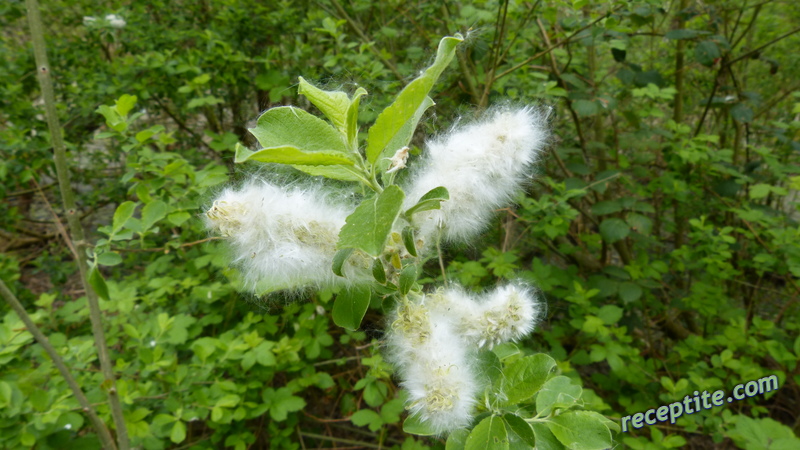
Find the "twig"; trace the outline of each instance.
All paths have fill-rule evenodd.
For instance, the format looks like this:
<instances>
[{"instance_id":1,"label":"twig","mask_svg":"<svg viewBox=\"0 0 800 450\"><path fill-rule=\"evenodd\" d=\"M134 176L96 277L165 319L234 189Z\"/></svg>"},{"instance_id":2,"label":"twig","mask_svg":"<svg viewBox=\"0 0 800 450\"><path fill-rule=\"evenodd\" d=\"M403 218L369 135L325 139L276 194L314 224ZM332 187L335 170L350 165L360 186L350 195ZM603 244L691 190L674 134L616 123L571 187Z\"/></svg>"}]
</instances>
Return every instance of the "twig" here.
<instances>
[{"instance_id":1,"label":"twig","mask_svg":"<svg viewBox=\"0 0 800 450\"><path fill-rule=\"evenodd\" d=\"M380 449L381 447L377 445L361 441L357 441L348 439L338 438L312 433L304 432L300 432L301 436L322 440L352 445L370 448Z\"/></svg>"},{"instance_id":2,"label":"twig","mask_svg":"<svg viewBox=\"0 0 800 450\"><path fill-rule=\"evenodd\" d=\"M510 68L496 76L495 80L499 79L509 74L526 65L530 62L550 52L563 44L568 42L580 33L596 24L618 10L622 8L623 5L617 7L581 28L562 40L559 41L540 52L528 58L522 62Z\"/></svg>"},{"instance_id":3,"label":"twig","mask_svg":"<svg viewBox=\"0 0 800 450\"><path fill-rule=\"evenodd\" d=\"M100 364L105 379L103 385L107 393L111 412L117 433L117 445L120 450L130 449L129 439L121 405L116 387L115 377L105 338L98 296L88 282L89 270L85 251L86 245L84 233L78 214L73 191L70 182L70 177L62 131L57 114L54 90L50 76L50 68L47 58L44 31L37 0L26 0L26 7L33 45L38 78L44 100L45 111L53 149L58 181L72 239L76 246L72 251L77 254L77 262L90 311L91 325ZM112 445L106 444L106 448L116 448Z\"/></svg>"}]
</instances>

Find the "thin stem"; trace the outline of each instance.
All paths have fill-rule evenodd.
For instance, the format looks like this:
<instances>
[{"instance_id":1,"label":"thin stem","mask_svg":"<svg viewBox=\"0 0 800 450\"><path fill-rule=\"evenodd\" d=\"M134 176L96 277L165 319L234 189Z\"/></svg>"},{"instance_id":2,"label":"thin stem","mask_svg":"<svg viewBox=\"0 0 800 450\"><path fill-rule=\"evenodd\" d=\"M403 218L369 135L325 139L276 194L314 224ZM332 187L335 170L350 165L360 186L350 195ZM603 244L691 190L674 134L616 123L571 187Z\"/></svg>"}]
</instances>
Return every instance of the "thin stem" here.
<instances>
[{"instance_id":1,"label":"thin stem","mask_svg":"<svg viewBox=\"0 0 800 450\"><path fill-rule=\"evenodd\" d=\"M70 182L70 177L62 131L57 115L55 98L46 51L44 32L37 0L25 0L33 44L38 77L44 101L46 115L54 152L54 157L59 185L72 240L77 250L77 262L90 310L92 329L102 371L105 379L103 385L107 387L110 408L117 432L117 444L120 450L129 450L129 442L127 430L116 387L115 378L104 333L98 297L87 280L89 270L85 251L87 245Z\"/></svg>"},{"instance_id":2,"label":"thin stem","mask_svg":"<svg viewBox=\"0 0 800 450\"><path fill-rule=\"evenodd\" d=\"M509 74L526 65L532 61L542 56L547 54L556 48L568 42L580 33L596 24L597 23L605 19L613 13L623 7L619 6L577 30L564 39L559 41L554 44L550 45L544 50L528 58L519 64L515 65L494 77L494 80L499 79Z\"/></svg>"},{"instance_id":3,"label":"thin stem","mask_svg":"<svg viewBox=\"0 0 800 450\"><path fill-rule=\"evenodd\" d=\"M109 431L103 422L97 415L94 408L67 367L60 355L55 349L44 334L32 320L23 306L7 286L3 280L0 280L0 294L16 313L19 318L23 321L27 329L44 349L65 380L81 406L82 410L87 414L104 448L109 449L115 449L117 448Z\"/></svg>"}]
</instances>

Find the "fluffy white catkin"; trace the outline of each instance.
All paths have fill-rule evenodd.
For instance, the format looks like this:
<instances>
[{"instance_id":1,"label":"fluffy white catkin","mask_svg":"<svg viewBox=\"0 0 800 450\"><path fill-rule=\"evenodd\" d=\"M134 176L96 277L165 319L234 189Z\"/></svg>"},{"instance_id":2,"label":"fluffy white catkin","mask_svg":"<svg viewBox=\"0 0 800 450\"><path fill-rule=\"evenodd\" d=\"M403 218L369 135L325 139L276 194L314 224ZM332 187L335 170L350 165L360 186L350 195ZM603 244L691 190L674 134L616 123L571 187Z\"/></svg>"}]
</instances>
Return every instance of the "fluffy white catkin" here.
<instances>
[{"instance_id":1,"label":"fluffy white catkin","mask_svg":"<svg viewBox=\"0 0 800 450\"><path fill-rule=\"evenodd\" d=\"M227 237L234 254L234 264L240 268L249 289L258 293L263 290L294 289L329 286L365 278L370 262L353 254L344 267L346 278L338 277L330 269L339 232L349 212L348 208L328 201L314 188L291 189L274 185L262 180L247 184L239 190L227 189L215 200L213 205L206 213L208 226Z\"/></svg>"},{"instance_id":2,"label":"fluffy white catkin","mask_svg":"<svg viewBox=\"0 0 800 450\"><path fill-rule=\"evenodd\" d=\"M496 209L508 205L524 181L531 165L543 149L548 138L548 130L546 124L546 113L537 109L528 107L516 109L507 108L495 110L483 120L457 129L427 144L426 155L418 165L418 169L404 190L407 194L405 208L412 206L426 193L437 186L447 187L451 199L442 203L441 209L419 214L416 218L421 237L428 243L441 226L446 241L465 242L483 231Z\"/></svg>"},{"instance_id":3,"label":"fluffy white catkin","mask_svg":"<svg viewBox=\"0 0 800 450\"><path fill-rule=\"evenodd\" d=\"M417 301L404 301L398 308L387 335L388 358L395 366L401 379L401 385L408 394L408 409L438 435L469 425L480 386L470 362L474 359L474 353L455 330L454 325L450 319L437 313L433 313L425 306L424 299Z\"/></svg>"},{"instance_id":4,"label":"fluffy white catkin","mask_svg":"<svg viewBox=\"0 0 800 450\"><path fill-rule=\"evenodd\" d=\"M541 307L532 289L520 284L511 283L494 289L477 298L458 287L443 288L427 297L430 310L442 315L449 315L455 323L455 329L466 342L481 349L490 349L499 344L520 339L532 332L541 313Z\"/></svg>"}]
</instances>

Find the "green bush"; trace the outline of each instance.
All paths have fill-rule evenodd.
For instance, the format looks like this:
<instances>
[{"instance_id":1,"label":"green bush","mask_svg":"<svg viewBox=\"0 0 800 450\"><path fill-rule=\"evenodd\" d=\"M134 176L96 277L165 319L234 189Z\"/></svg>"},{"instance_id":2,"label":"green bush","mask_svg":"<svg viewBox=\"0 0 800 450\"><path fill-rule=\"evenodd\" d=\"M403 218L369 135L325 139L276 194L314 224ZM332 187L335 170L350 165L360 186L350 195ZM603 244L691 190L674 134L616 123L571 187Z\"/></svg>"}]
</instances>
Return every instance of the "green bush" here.
<instances>
[{"instance_id":1,"label":"green bush","mask_svg":"<svg viewBox=\"0 0 800 450\"><path fill-rule=\"evenodd\" d=\"M480 436L503 435L498 448L524 448L530 437L541 447L571 447L568 435L551 436L536 423L533 438L514 417L530 418L549 398L540 391L518 410L477 418L471 444L463 431L446 439L404 433L403 399L381 350L385 317L376 297L356 332L337 326L331 317L337 294L328 290L288 301L274 295L263 299L242 294L225 245L206 231L200 216L223 186L257 170L234 168L235 144L256 145L247 129L263 109L290 104L318 113L294 88L300 75L329 90L366 88L358 123L364 130L426 63L440 37L461 30L467 39L437 83L434 108L411 141L412 155L424 150L422 137L447 131L454 119L500 103L552 105L553 143L515 207L505 209L476 245L444 247L442 259L446 277L476 291L519 277L542 290L548 309L546 320L529 339L491 352L506 369L534 355L556 363L559 374L546 382L558 393L581 396L580 407L617 423L626 416L681 400L695 391L733 390L734 385L776 374L780 390L614 436L614 442L633 448L793 446L797 441L798 279L800 275L796 197L798 179L796 13L779 4L724 1L710 3L637 1L431 3L309 2L113 2L101 9L93 2L59 0L42 9L57 102L81 218L93 262L92 285L99 290L104 330L131 445L143 448L306 448L337 445L410 449L477 444ZM0 275L61 355L103 422L116 434L105 375L100 371L82 280L58 223L67 227L40 98L24 5L13 1L0 6L2 65L0 72L0 209ZM0 448L99 448L97 432L49 358L14 312L0 306ZM424 266L419 283L443 282L437 257ZM553 411L553 420L569 422L579 415ZM103 18L115 13L126 21L123 28Z\"/></svg>"}]
</instances>

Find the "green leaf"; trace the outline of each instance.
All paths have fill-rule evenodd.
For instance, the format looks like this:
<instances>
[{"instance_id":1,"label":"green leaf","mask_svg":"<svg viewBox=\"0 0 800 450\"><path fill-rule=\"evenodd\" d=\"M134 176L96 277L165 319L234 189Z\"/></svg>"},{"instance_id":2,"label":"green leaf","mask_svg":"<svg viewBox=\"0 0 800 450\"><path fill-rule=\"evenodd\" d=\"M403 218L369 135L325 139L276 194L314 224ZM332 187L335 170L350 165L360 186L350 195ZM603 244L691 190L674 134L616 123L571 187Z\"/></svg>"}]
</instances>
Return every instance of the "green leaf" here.
<instances>
[{"instance_id":1,"label":"green leaf","mask_svg":"<svg viewBox=\"0 0 800 450\"><path fill-rule=\"evenodd\" d=\"M351 102L346 93L341 91L325 91L318 88L307 82L303 77L299 77L299 84L298 93L307 97L309 101L313 104L330 120L333 125L343 133L346 133L347 121L347 114Z\"/></svg>"},{"instance_id":2,"label":"green leaf","mask_svg":"<svg viewBox=\"0 0 800 450\"><path fill-rule=\"evenodd\" d=\"M141 219L142 223L142 229L147 230L153 226L157 222L166 216L167 208L166 203L160 200L155 200L145 205L142 210L142 215Z\"/></svg>"},{"instance_id":3,"label":"green leaf","mask_svg":"<svg viewBox=\"0 0 800 450\"><path fill-rule=\"evenodd\" d=\"M573 102L573 108L578 115L582 117L590 116L596 114L601 111L598 102L589 100L577 100Z\"/></svg>"},{"instance_id":4,"label":"green leaf","mask_svg":"<svg viewBox=\"0 0 800 450\"><path fill-rule=\"evenodd\" d=\"M176 226L180 226L189 219L192 217L188 212L184 211L178 211L168 215L167 218L169 222Z\"/></svg>"},{"instance_id":5,"label":"green leaf","mask_svg":"<svg viewBox=\"0 0 800 450\"><path fill-rule=\"evenodd\" d=\"M124 118L120 116L118 112L113 108L107 105L100 105L96 110L96 112L104 116L106 120L106 124L111 128L119 132L122 132L126 130L128 126Z\"/></svg>"},{"instance_id":6,"label":"green leaf","mask_svg":"<svg viewBox=\"0 0 800 450\"><path fill-rule=\"evenodd\" d=\"M624 282L619 285L619 295L623 302L627 304L635 301L639 299L643 292L642 288L638 284L630 282Z\"/></svg>"},{"instance_id":7,"label":"green leaf","mask_svg":"<svg viewBox=\"0 0 800 450\"><path fill-rule=\"evenodd\" d=\"M348 165L293 165L294 168L312 176L321 176L332 179L355 182L361 181L365 181L365 177L359 175L355 168Z\"/></svg>"},{"instance_id":8,"label":"green leaf","mask_svg":"<svg viewBox=\"0 0 800 450\"><path fill-rule=\"evenodd\" d=\"M555 360L548 355L540 353L538 354L518 359L509 365L505 371L505 391L507 397L506 404L516 404L524 401L535 395L546 381L556 366Z\"/></svg>"},{"instance_id":9,"label":"green leaf","mask_svg":"<svg viewBox=\"0 0 800 450\"><path fill-rule=\"evenodd\" d=\"M472 431L466 441L465 450L492 450L509 449L509 444L507 431L503 420L497 416L492 415L482 420Z\"/></svg>"},{"instance_id":10,"label":"green leaf","mask_svg":"<svg viewBox=\"0 0 800 450\"><path fill-rule=\"evenodd\" d=\"M343 266L346 261L351 255L355 250L352 248L348 248L337 251L334 256L332 266L332 271L338 276L344 277L343 270Z\"/></svg>"},{"instance_id":11,"label":"green leaf","mask_svg":"<svg viewBox=\"0 0 800 450\"><path fill-rule=\"evenodd\" d=\"M370 128L367 143L366 155L369 162L374 164L390 143L397 143L396 138L403 128L418 112L436 81L453 58L457 44L463 40L460 34L453 37L446 37L441 40L434 63L418 78L407 85L398 95L395 101L379 115L374 125ZM407 145L406 143L397 148Z\"/></svg>"},{"instance_id":12,"label":"green leaf","mask_svg":"<svg viewBox=\"0 0 800 450\"><path fill-rule=\"evenodd\" d=\"M179 420L174 423L174 424L170 433L170 440L174 443L179 443L184 441L186 437L186 427L184 423Z\"/></svg>"},{"instance_id":13,"label":"green leaf","mask_svg":"<svg viewBox=\"0 0 800 450\"><path fill-rule=\"evenodd\" d=\"M112 224L112 234L116 234L120 230L121 230L127 221L132 217L136 205L137 204L131 201L126 201L119 205L116 210L113 217Z\"/></svg>"},{"instance_id":14,"label":"green leaf","mask_svg":"<svg viewBox=\"0 0 800 450\"><path fill-rule=\"evenodd\" d=\"M417 252L414 234L412 227L406 227L402 230L401 234L404 245L406 249L410 255L415 257L417 256Z\"/></svg>"},{"instance_id":15,"label":"green leaf","mask_svg":"<svg viewBox=\"0 0 800 450\"><path fill-rule=\"evenodd\" d=\"M575 450L599 450L611 448L613 443L610 430L604 423L604 417L596 412L584 411L569 411L549 419L548 426L557 439L568 448Z\"/></svg>"},{"instance_id":16,"label":"green leaf","mask_svg":"<svg viewBox=\"0 0 800 450\"><path fill-rule=\"evenodd\" d=\"M228 408L232 408L236 406L240 403L241 399L238 395L233 394L229 394L220 398L216 401L215 406Z\"/></svg>"},{"instance_id":17,"label":"green leaf","mask_svg":"<svg viewBox=\"0 0 800 450\"><path fill-rule=\"evenodd\" d=\"M292 165L324 166L329 165L354 165L353 161L343 153L331 151L323 151L307 152L291 146L264 148L254 152L244 147L237 143L235 147L235 163L241 163L250 160L266 163L274 163Z\"/></svg>"},{"instance_id":18,"label":"green leaf","mask_svg":"<svg viewBox=\"0 0 800 450\"><path fill-rule=\"evenodd\" d=\"M414 214L419 212L440 209L442 200L443 201L449 200L449 191L444 187L440 186L440 187L435 188L423 195L418 202L404 213L406 217L410 217Z\"/></svg>"},{"instance_id":19,"label":"green leaf","mask_svg":"<svg viewBox=\"0 0 800 450\"><path fill-rule=\"evenodd\" d=\"M363 88L359 87L354 94L347 112L347 133L346 133L348 141L352 148L358 148L358 123L357 119L361 96L367 95L367 91Z\"/></svg>"},{"instance_id":20,"label":"green leaf","mask_svg":"<svg viewBox=\"0 0 800 450\"><path fill-rule=\"evenodd\" d=\"M623 210L623 208L619 201L615 200L611 200L609 201L601 201L596 203L592 205L591 210L592 214L597 215L603 215L615 213Z\"/></svg>"},{"instance_id":21,"label":"green leaf","mask_svg":"<svg viewBox=\"0 0 800 450\"><path fill-rule=\"evenodd\" d=\"M301 410L306 406L306 402L301 398L293 395L290 389L284 387L276 390L272 388L266 388L262 395L263 402L268 406L271 418L276 421L281 421L286 420L289 412L293 412Z\"/></svg>"},{"instance_id":22,"label":"green leaf","mask_svg":"<svg viewBox=\"0 0 800 450\"><path fill-rule=\"evenodd\" d=\"M96 293L101 299L105 300L109 300L109 293L107 285L105 281L99 271L96 265L93 265L90 270L88 277L88 281Z\"/></svg>"},{"instance_id":23,"label":"green leaf","mask_svg":"<svg viewBox=\"0 0 800 450\"><path fill-rule=\"evenodd\" d=\"M119 253L111 251L107 251L97 256L97 264L105 266L113 266L122 263L122 258Z\"/></svg>"},{"instance_id":24,"label":"green leaf","mask_svg":"<svg viewBox=\"0 0 800 450\"><path fill-rule=\"evenodd\" d=\"M502 415L508 429L512 431L526 444L533 448L536 446L535 436L532 427L524 419L514 414L508 413Z\"/></svg>"},{"instance_id":25,"label":"green leaf","mask_svg":"<svg viewBox=\"0 0 800 450\"><path fill-rule=\"evenodd\" d=\"M697 62L706 66L712 66L717 58L721 58L721 54L719 48L715 42L708 40L699 43L695 49L695 58Z\"/></svg>"},{"instance_id":26,"label":"green leaf","mask_svg":"<svg viewBox=\"0 0 800 450\"><path fill-rule=\"evenodd\" d=\"M137 101L137 97L128 94L124 94L118 98L115 103L115 110L119 113L121 117L126 117L135 105Z\"/></svg>"},{"instance_id":27,"label":"green leaf","mask_svg":"<svg viewBox=\"0 0 800 450\"><path fill-rule=\"evenodd\" d=\"M430 436L438 434L430 427L428 423L421 421L418 415L409 415L406 419L403 424L403 431L407 433L422 436Z\"/></svg>"},{"instance_id":28,"label":"green leaf","mask_svg":"<svg viewBox=\"0 0 800 450\"><path fill-rule=\"evenodd\" d=\"M395 185L390 185L381 194L365 199L346 220L346 224L340 230L337 248L341 249L348 248L358 248L375 257L379 256L383 251L387 239L390 233L394 222L398 216L405 196L401 189Z\"/></svg>"},{"instance_id":29,"label":"green leaf","mask_svg":"<svg viewBox=\"0 0 800 450\"><path fill-rule=\"evenodd\" d=\"M464 450L469 434L469 430L461 428L453 431L449 434L446 443L445 450Z\"/></svg>"},{"instance_id":30,"label":"green leaf","mask_svg":"<svg viewBox=\"0 0 800 450\"><path fill-rule=\"evenodd\" d=\"M750 188L749 194L750 199L760 199L765 197L769 195L772 190L772 186L765 184L762 183L754 185Z\"/></svg>"},{"instance_id":31,"label":"green leaf","mask_svg":"<svg viewBox=\"0 0 800 450\"><path fill-rule=\"evenodd\" d=\"M380 258L376 258L373 262L372 270L373 276L376 281L381 284L386 284L386 278L385 269L382 262Z\"/></svg>"},{"instance_id":32,"label":"green leaf","mask_svg":"<svg viewBox=\"0 0 800 450\"><path fill-rule=\"evenodd\" d=\"M582 388L572 382L572 380L564 376L556 376L544 383L539 392L536 399L536 409L539 416L546 416L552 413L553 409L558 408L568 408L576 404L580 399L582 392Z\"/></svg>"},{"instance_id":33,"label":"green leaf","mask_svg":"<svg viewBox=\"0 0 800 450\"><path fill-rule=\"evenodd\" d=\"M553 434L547 426L541 423L534 423L532 426L536 439L537 448L541 450L560 450L565 448Z\"/></svg>"},{"instance_id":34,"label":"green leaf","mask_svg":"<svg viewBox=\"0 0 800 450\"><path fill-rule=\"evenodd\" d=\"M363 426L368 425L371 431L377 431L383 424L381 416L376 412L370 409L364 409L358 411L351 416L351 422L357 426Z\"/></svg>"},{"instance_id":35,"label":"green leaf","mask_svg":"<svg viewBox=\"0 0 800 450\"><path fill-rule=\"evenodd\" d=\"M5 408L11 404L12 398L12 388L10 384L4 381L0 380L0 407Z\"/></svg>"},{"instance_id":36,"label":"green leaf","mask_svg":"<svg viewBox=\"0 0 800 450\"><path fill-rule=\"evenodd\" d=\"M630 231L629 225L619 218L610 218L604 220L600 225L600 233L605 240L609 243L613 243L625 238L629 235Z\"/></svg>"},{"instance_id":37,"label":"green leaf","mask_svg":"<svg viewBox=\"0 0 800 450\"><path fill-rule=\"evenodd\" d=\"M403 295L406 295L410 291L417 279L417 266L413 264L409 264L401 271L398 283L399 292Z\"/></svg>"},{"instance_id":38,"label":"green leaf","mask_svg":"<svg viewBox=\"0 0 800 450\"><path fill-rule=\"evenodd\" d=\"M267 367L271 367L276 365L277 361L275 356L271 350L273 346L272 342L265 341L260 343L257 347L252 350L255 352L255 361L261 365Z\"/></svg>"},{"instance_id":39,"label":"green leaf","mask_svg":"<svg viewBox=\"0 0 800 450\"><path fill-rule=\"evenodd\" d=\"M339 326L351 330L357 330L363 318L370 303L371 292L368 286L353 286L346 289L335 298L332 315L335 324Z\"/></svg>"},{"instance_id":40,"label":"green leaf","mask_svg":"<svg viewBox=\"0 0 800 450\"><path fill-rule=\"evenodd\" d=\"M408 146L419 123L426 110L436 104L431 98L426 96L422 103L412 117L407 121L403 125L392 140L388 143L378 160L377 159L381 172L385 171L390 164L389 160L397 150Z\"/></svg>"},{"instance_id":41,"label":"green leaf","mask_svg":"<svg viewBox=\"0 0 800 450\"><path fill-rule=\"evenodd\" d=\"M619 321L623 314L623 309L615 305L605 305L599 309L597 315L603 322L606 325L611 325Z\"/></svg>"},{"instance_id":42,"label":"green leaf","mask_svg":"<svg viewBox=\"0 0 800 450\"><path fill-rule=\"evenodd\" d=\"M322 120L301 109L290 107L276 107L268 110L259 117L256 127L249 129L264 149L253 152L237 144L235 162L242 162L249 159L263 162L289 164L315 165L354 164L347 152L347 147L343 136L334 128Z\"/></svg>"}]
</instances>

